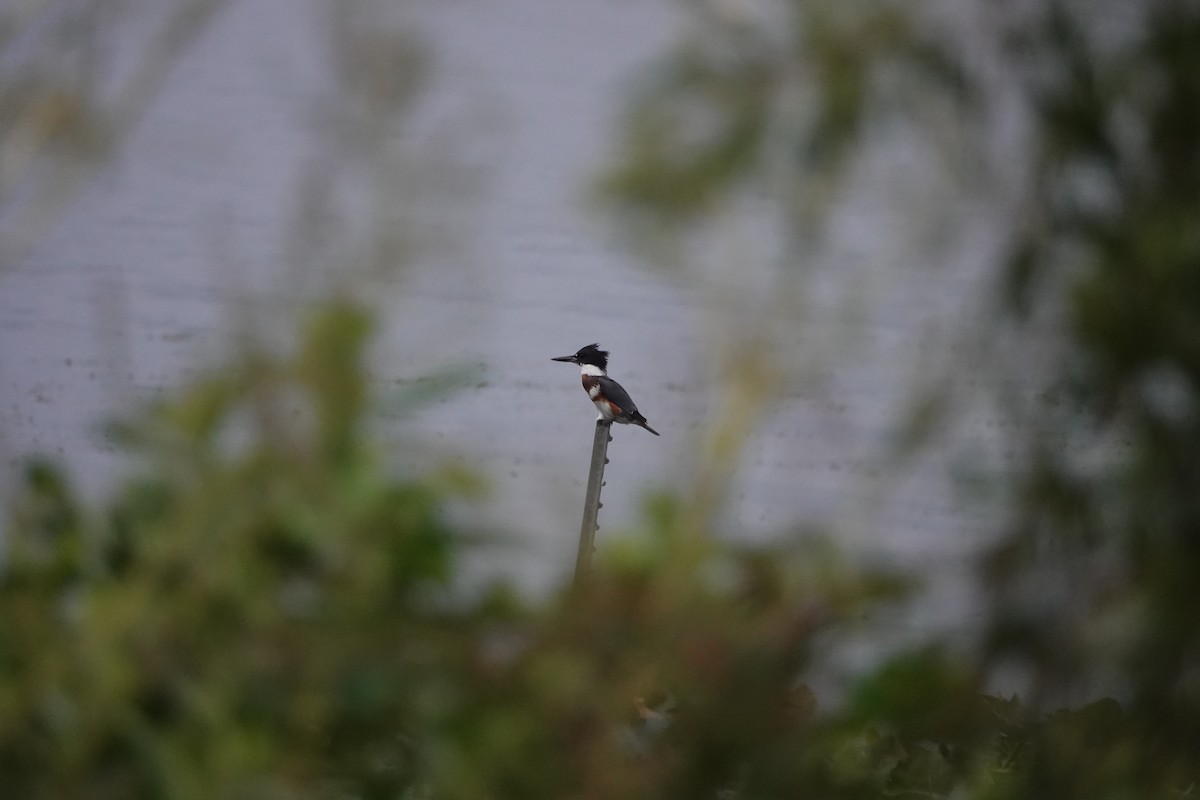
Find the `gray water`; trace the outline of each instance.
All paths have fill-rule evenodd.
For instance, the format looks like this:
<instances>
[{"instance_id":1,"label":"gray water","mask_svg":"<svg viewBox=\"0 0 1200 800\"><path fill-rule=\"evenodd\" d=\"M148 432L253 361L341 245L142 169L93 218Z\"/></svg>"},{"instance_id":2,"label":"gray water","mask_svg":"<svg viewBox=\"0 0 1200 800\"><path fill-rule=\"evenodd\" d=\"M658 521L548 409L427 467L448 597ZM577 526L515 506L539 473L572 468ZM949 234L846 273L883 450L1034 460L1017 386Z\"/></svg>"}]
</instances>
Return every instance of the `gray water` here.
<instances>
[{"instance_id":1,"label":"gray water","mask_svg":"<svg viewBox=\"0 0 1200 800\"><path fill-rule=\"evenodd\" d=\"M549 361L596 340L612 352L611 371L629 390L662 438L619 427L611 448L600 536L633 526L646 490L686 486L697 442L713 408L705 383L715 377L703 350L721 313L720 294L647 265L618 245L585 198L598 168L611 152L623 102L682 24L674 4L652 0L565 2L558 0L460 0L419 5L415 16L435 58L421 125L446 132L474 177L458 199L449 199L452 244L381 280L386 318L371 370L380 388L447 364L476 369L477 380L405 425L394 446L415 434L490 476L493 491L479 515L523 544L500 565L533 589L571 573L594 417L573 367ZM286 267L302 176L319 148L313 98L329 86L322 73L320 15L291 0L245 0L232 4L176 65L163 91L117 160L89 184L51 235L17 268L0 276L0 385L4 389L0 442L10 469L34 450L70 461L88 494L101 494L123 467L120 456L96 431L96 422L192 378L227 352L245 318L287 316L307 302ZM881 254L898 252L867 211L841 221L845 262L824 276L851 275L832 287L828 308L843 309L846 289L865 296L862 312L817 314L817 328L857 342L810 384L800 379L767 416L746 449L729 511L737 529L764 539L814 519L826 523L849 548L880 560L922 564L939 569L945 592L934 606L951 615L968 577L965 558L997 520L956 504L947 459L926 458L899 469L880 459L932 326L951 323L972 283L926 273L909 261L881 270ZM739 279L754 284L755 258L748 258Z\"/></svg>"}]
</instances>

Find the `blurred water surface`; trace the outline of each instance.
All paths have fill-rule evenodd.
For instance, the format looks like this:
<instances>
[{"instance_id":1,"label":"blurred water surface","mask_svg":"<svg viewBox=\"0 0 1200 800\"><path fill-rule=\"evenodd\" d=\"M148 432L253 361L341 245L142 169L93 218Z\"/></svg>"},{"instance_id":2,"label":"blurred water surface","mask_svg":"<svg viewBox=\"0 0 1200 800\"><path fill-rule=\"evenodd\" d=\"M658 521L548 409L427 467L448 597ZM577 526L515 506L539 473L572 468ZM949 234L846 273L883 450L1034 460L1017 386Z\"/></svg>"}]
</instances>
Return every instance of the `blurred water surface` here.
<instances>
[{"instance_id":1,"label":"blurred water surface","mask_svg":"<svg viewBox=\"0 0 1200 800\"><path fill-rule=\"evenodd\" d=\"M371 371L381 392L447 365L465 369L464 387L409 422L379 420L383 448L411 448L413 434L490 476L494 493L481 512L488 524L517 535L520 548L498 563L533 588L570 574L594 417L573 369L549 360L596 340L612 351L611 372L629 389L661 438L628 427L615 430L600 535L632 524L646 489L683 486L690 477L692 446L710 408L705 383L714 376L701 349L713 299L615 247L586 199L590 181L610 150L622 102L682 23L671 4L649 0L567 3L558 0L458 1L418 4L413 15L433 57L431 79L413 125L445 142L470 175L462 191L444 198L451 242L378 279L387 314ZM29 450L51 453L75 465L88 493L101 493L121 469L120 455L98 432L97 421L195 376L233 346L247 321L285 320L321 291L295 276L294 228L306 170L322 153L320 101L331 85L324 68L321 12L292 0L248 0L230 5L177 64L160 96L115 163L90 184L51 236L20 267L0 276L0 383L3 387L2 446L10 469ZM996 521L957 504L946 458L925 457L896 476L880 456L909 388L932 314L956 308L973 283L925 273L912 263L897 263L865 293L888 298L859 315L830 317L859 343L817 387L793 387L749 443L731 505L732 528L751 536L774 536L808 520L827 521L848 546L873 557L933 567L944 579L929 612L954 615L967 578L963 558ZM866 217L842 222L846 238L861 243L865 275L887 243Z\"/></svg>"}]
</instances>

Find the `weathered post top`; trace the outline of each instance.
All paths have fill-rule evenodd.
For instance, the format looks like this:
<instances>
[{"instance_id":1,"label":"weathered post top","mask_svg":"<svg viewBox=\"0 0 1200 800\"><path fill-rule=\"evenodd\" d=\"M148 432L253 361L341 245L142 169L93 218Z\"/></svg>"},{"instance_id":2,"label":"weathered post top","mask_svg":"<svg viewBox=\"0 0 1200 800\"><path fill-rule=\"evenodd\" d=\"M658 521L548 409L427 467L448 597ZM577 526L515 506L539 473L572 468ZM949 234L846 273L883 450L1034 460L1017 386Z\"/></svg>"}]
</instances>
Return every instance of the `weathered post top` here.
<instances>
[{"instance_id":1,"label":"weathered post top","mask_svg":"<svg viewBox=\"0 0 1200 800\"><path fill-rule=\"evenodd\" d=\"M605 466L607 462L607 450L611 437L610 431L611 423L604 420L596 420L595 430L589 474L574 577L574 586L578 588L585 584L590 573L595 533L598 526L598 515L601 505L600 498Z\"/></svg>"}]
</instances>

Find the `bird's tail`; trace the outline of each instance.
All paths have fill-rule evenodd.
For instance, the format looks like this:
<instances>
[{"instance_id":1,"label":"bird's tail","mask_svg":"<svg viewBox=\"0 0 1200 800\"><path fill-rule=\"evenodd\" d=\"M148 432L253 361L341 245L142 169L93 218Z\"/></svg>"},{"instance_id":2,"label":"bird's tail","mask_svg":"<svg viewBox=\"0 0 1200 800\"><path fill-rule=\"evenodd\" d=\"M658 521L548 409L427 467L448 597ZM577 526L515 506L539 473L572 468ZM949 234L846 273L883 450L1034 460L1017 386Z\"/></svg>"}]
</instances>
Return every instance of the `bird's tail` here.
<instances>
[{"instance_id":1,"label":"bird's tail","mask_svg":"<svg viewBox=\"0 0 1200 800\"><path fill-rule=\"evenodd\" d=\"M658 432L649 426L645 418L639 414L634 417L633 422L656 436L661 436Z\"/></svg>"}]
</instances>

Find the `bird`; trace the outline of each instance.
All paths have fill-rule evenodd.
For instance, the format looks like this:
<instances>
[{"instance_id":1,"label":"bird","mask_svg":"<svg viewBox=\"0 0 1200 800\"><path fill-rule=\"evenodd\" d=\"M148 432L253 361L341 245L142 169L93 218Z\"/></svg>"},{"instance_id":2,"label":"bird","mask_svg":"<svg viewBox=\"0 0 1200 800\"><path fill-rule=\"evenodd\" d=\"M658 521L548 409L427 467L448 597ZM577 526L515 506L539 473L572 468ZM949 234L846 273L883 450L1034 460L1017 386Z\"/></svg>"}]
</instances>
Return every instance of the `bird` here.
<instances>
[{"instance_id":1,"label":"bird","mask_svg":"<svg viewBox=\"0 0 1200 800\"><path fill-rule=\"evenodd\" d=\"M582 385L599 412L598 421L637 425L657 436L661 435L648 425L646 420L624 388L607 374L608 352L600 349L598 342L585 346L572 355L556 357L551 360L576 364L580 367Z\"/></svg>"}]
</instances>

